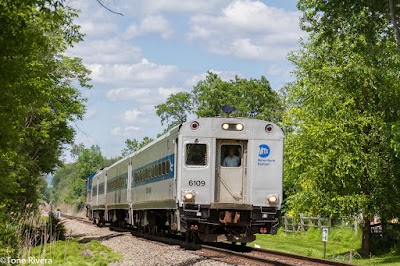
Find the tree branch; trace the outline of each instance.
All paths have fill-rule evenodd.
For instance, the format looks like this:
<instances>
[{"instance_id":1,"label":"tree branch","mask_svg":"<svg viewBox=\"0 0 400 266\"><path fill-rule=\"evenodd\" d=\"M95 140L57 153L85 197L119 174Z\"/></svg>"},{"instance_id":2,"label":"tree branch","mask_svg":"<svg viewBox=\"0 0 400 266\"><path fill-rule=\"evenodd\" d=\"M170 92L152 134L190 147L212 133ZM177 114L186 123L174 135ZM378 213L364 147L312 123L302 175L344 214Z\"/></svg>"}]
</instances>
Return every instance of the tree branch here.
<instances>
[{"instance_id":1,"label":"tree branch","mask_svg":"<svg viewBox=\"0 0 400 266\"><path fill-rule=\"evenodd\" d=\"M118 15L123 16L123 14L112 10L106 6L102 3L102 0L96 0L100 5L110 12Z\"/></svg>"},{"instance_id":2,"label":"tree branch","mask_svg":"<svg viewBox=\"0 0 400 266\"><path fill-rule=\"evenodd\" d=\"M400 30L397 22L395 10L395 6L396 6L394 2L396 0L389 0L389 6L391 17L391 22L392 22L395 35L397 43L398 48L400 49Z\"/></svg>"}]
</instances>

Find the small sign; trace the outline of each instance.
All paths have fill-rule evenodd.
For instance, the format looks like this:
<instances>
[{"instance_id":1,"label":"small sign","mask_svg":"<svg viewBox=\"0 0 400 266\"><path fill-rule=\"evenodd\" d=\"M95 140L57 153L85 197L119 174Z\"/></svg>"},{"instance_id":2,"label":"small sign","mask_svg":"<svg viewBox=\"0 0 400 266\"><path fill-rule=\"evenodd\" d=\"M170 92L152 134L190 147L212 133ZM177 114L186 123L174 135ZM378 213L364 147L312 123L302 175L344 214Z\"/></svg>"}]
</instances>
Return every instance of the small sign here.
<instances>
[{"instance_id":1,"label":"small sign","mask_svg":"<svg viewBox=\"0 0 400 266\"><path fill-rule=\"evenodd\" d=\"M328 240L328 227L322 227L322 240L323 242L327 242Z\"/></svg>"}]
</instances>

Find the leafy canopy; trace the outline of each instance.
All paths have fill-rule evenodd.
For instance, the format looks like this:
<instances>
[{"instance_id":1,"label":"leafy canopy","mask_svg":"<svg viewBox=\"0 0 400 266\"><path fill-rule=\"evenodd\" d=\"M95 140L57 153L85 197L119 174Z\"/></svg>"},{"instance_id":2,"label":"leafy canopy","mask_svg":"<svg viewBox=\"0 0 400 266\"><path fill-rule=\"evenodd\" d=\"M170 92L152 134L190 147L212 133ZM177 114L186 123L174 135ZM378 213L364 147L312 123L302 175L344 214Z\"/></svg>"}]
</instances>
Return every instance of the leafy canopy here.
<instances>
[{"instance_id":1,"label":"leafy canopy","mask_svg":"<svg viewBox=\"0 0 400 266\"><path fill-rule=\"evenodd\" d=\"M252 79L248 80L237 77L233 80L228 81L224 81L216 74L212 72L208 72L205 80L199 81L193 88L191 93L182 92L170 95L165 103L155 106L157 115L161 118L162 123L167 122L168 129L175 125L185 122L190 114L199 117L214 117L220 115L222 111L222 106L227 105L234 106L237 110L235 115L242 117L250 117L268 120L275 122L280 121L283 109L281 100L278 94L272 90L268 81L264 76L260 80Z\"/></svg>"},{"instance_id":2,"label":"leafy canopy","mask_svg":"<svg viewBox=\"0 0 400 266\"><path fill-rule=\"evenodd\" d=\"M73 20L78 16L76 11L64 5L66 1L40 0L0 0L0 58L0 84L2 95L0 99L0 138L4 140L0 144L0 204L10 205L23 207L25 203L34 203L38 196L37 186L42 174L51 172L61 163L59 159L64 144L73 143L74 131L70 122L82 118L85 111L84 100L78 87L90 88L88 76L89 72L83 65L80 58L65 57L66 50L84 37L79 32L79 26L73 24Z\"/></svg>"},{"instance_id":3,"label":"leafy canopy","mask_svg":"<svg viewBox=\"0 0 400 266\"><path fill-rule=\"evenodd\" d=\"M303 14L302 27L309 32L309 39L301 43L301 49L291 54L290 59L296 67L294 73L297 80L286 87L288 110L284 117L284 123L292 129L286 140L285 167L285 188L289 196L287 200L288 208L295 212L305 212L321 215L348 216L361 212L364 218L363 225L363 252L369 254L369 218L376 214L388 219L399 215L400 178L399 180L400 161L393 148L393 126L400 121L400 56L391 24L389 8L387 1L321 1L300 0L298 5Z\"/></svg>"}]
</instances>

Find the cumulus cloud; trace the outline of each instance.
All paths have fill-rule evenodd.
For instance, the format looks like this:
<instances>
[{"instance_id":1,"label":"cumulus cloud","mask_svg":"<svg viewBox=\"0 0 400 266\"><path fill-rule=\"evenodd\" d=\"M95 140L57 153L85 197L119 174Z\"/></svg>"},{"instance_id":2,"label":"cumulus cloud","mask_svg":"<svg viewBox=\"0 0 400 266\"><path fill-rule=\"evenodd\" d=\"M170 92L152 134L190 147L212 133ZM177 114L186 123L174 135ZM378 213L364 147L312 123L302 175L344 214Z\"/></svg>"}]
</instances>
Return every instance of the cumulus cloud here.
<instances>
[{"instance_id":1,"label":"cumulus cloud","mask_svg":"<svg viewBox=\"0 0 400 266\"><path fill-rule=\"evenodd\" d=\"M85 116L84 114L85 119L90 119L94 117L95 117L95 116L97 112L98 111L94 108L89 108L85 114Z\"/></svg>"},{"instance_id":2,"label":"cumulus cloud","mask_svg":"<svg viewBox=\"0 0 400 266\"><path fill-rule=\"evenodd\" d=\"M98 39L89 39L83 44L79 44L72 50L74 56L78 56L84 58L84 63L89 64L105 64L126 63L138 61L142 58L142 52L141 48L135 46L119 38L111 37L112 38Z\"/></svg>"},{"instance_id":3,"label":"cumulus cloud","mask_svg":"<svg viewBox=\"0 0 400 266\"><path fill-rule=\"evenodd\" d=\"M102 83L117 84L125 82L134 83L138 85L140 84L153 83L160 83L164 81L169 78L173 74L178 72L178 67L171 65L160 65L150 62L146 59L142 59L140 62L133 64L92 64L87 67L92 71L91 75L92 79Z\"/></svg>"},{"instance_id":4,"label":"cumulus cloud","mask_svg":"<svg viewBox=\"0 0 400 266\"><path fill-rule=\"evenodd\" d=\"M160 15L151 15L153 16L148 16L143 19L139 25L132 24L134 25L129 26L125 34L126 38L131 38L144 35L149 35L151 34L160 35L162 39L168 39L172 36L173 32L172 27L166 19Z\"/></svg>"},{"instance_id":5,"label":"cumulus cloud","mask_svg":"<svg viewBox=\"0 0 400 266\"><path fill-rule=\"evenodd\" d=\"M174 94L178 92L182 91L182 89L171 87L173 88L165 88L161 87L159 88L158 89L158 93L161 97L167 99L169 95Z\"/></svg>"},{"instance_id":6,"label":"cumulus cloud","mask_svg":"<svg viewBox=\"0 0 400 266\"><path fill-rule=\"evenodd\" d=\"M114 101L132 100L136 99L149 96L151 90L146 88L116 88L108 91L106 95L107 99Z\"/></svg>"},{"instance_id":7,"label":"cumulus cloud","mask_svg":"<svg viewBox=\"0 0 400 266\"><path fill-rule=\"evenodd\" d=\"M176 14L182 14L205 13L209 13L214 12L222 6L227 4L231 0L210 0L206 1L192 0L158 0L156 1L140 0L129 1L129 4L125 4L122 9L126 11L125 13L136 14L140 15L149 14L169 13Z\"/></svg>"},{"instance_id":8,"label":"cumulus cloud","mask_svg":"<svg viewBox=\"0 0 400 266\"><path fill-rule=\"evenodd\" d=\"M136 121L139 117L139 116L143 114L143 112L138 110L139 109L134 108L134 109L127 110L123 113L122 118L122 120L126 122L132 122Z\"/></svg>"},{"instance_id":9,"label":"cumulus cloud","mask_svg":"<svg viewBox=\"0 0 400 266\"><path fill-rule=\"evenodd\" d=\"M141 128L139 127L132 126L129 126L125 127L115 127L111 129L110 134L114 136L130 137L135 135L137 132L141 130Z\"/></svg>"},{"instance_id":10,"label":"cumulus cloud","mask_svg":"<svg viewBox=\"0 0 400 266\"><path fill-rule=\"evenodd\" d=\"M259 1L241 1L237 0L232 2L222 10L220 14L216 15L212 15L202 14L193 16L190 21L190 31L187 36L189 40L199 42L210 51L217 54L226 55L249 59L268 60L284 59L289 51L293 49L302 35L301 31L298 25L298 18L301 13L285 10L280 8L270 7Z\"/></svg>"}]
</instances>

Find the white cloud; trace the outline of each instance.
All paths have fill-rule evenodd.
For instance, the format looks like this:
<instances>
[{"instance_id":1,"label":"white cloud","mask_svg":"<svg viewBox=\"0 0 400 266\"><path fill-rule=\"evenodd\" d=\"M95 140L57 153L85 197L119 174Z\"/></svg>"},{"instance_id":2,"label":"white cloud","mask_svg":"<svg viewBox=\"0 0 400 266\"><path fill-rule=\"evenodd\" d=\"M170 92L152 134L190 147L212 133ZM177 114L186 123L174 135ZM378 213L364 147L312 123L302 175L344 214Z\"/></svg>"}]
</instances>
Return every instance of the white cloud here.
<instances>
[{"instance_id":1,"label":"white cloud","mask_svg":"<svg viewBox=\"0 0 400 266\"><path fill-rule=\"evenodd\" d=\"M133 122L137 120L140 116L140 115L144 114L143 112L138 110L139 109L134 108L134 109L127 110L123 113L122 118L123 121L128 122Z\"/></svg>"},{"instance_id":2,"label":"white cloud","mask_svg":"<svg viewBox=\"0 0 400 266\"><path fill-rule=\"evenodd\" d=\"M178 92L182 91L182 89L171 87L173 88L165 88L161 87L159 88L158 89L158 94L164 98L167 99L169 95L174 94Z\"/></svg>"},{"instance_id":3,"label":"white cloud","mask_svg":"<svg viewBox=\"0 0 400 266\"><path fill-rule=\"evenodd\" d=\"M154 15L152 16L148 16L143 19L139 25L130 25L124 35L128 38L130 38L144 35L148 35L153 34L160 35L162 39L168 39L173 35L173 30L170 24L165 18L160 15Z\"/></svg>"},{"instance_id":4,"label":"white cloud","mask_svg":"<svg viewBox=\"0 0 400 266\"><path fill-rule=\"evenodd\" d=\"M243 1L237 0L232 2L222 10L218 16L214 15L204 15L204 14L193 16L190 21L191 29L187 36L189 40L200 43L210 51L217 54L225 55L229 55L241 58L264 60L284 60L288 52L296 47L297 41L302 34L298 25L298 18L300 13L273 7L270 7L259 1Z\"/></svg>"},{"instance_id":5,"label":"white cloud","mask_svg":"<svg viewBox=\"0 0 400 266\"><path fill-rule=\"evenodd\" d=\"M110 134L114 136L117 136L130 137L142 129L139 127L132 126L128 126L126 127L115 127L111 129Z\"/></svg>"},{"instance_id":6,"label":"white cloud","mask_svg":"<svg viewBox=\"0 0 400 266\"><path fill-rule=\"evenodd\" d=\"M74 49L70 51L74 56L78 56L84 58L84 63L88 64L99 63L111 64L120 63L126 63L140 60L142 57L142 52L141 48L135 46L118 38L114 37L103 39L89 39L83 43L76 45Z\"/></svg>"},{"instance_id":7,"label":"white cloud","mask_svg":"<svg viewBox=\"0 0 400 266\"><path fill-rule=\"evenodd\" d=\"M108 91L106 95L107 99L111 100L112 101L116 101L131 100L143 97L147 97L150 93L150 89L142 88L116 88Z\"/></svg>"},{"instance_id":8,"label":"white cloud","mask_svg":"<svg viewBox=\"0 0 400 266\"><path fill-rule=\"evenodd\" d=\"M210 0L206 1L192 0L159 0L155 1L141 0L137 0L135 1L131 1L124 5L122 9L124 13L145 15L143 14L153 14L166 13L181 14L204 13L209 13L213 12L230 1L231 0Z\"/></svg>"},{"instance_id":9,"label":"white cloud","mask_svg":"<svg viewBox=\"0 0 400 266\"><path fill-rule=\"evenodd\" d=\"M208 71L217 74L220 79L221 77L221 80L226 81L234 80L235 78L235 76L237 76L241 77L240 73L236 72L228 71L214 70L210 70ZM194 86L199 82L205 80L208 75L207 71L203 73L194 75L187 80L185 81L185 85L193 87Z\"/></svg>"},{"instance_id":10,"label":"white cloud","mask_svg":"<svg viewBox=\"0 0 400 266\"><path fill-rule=\"evenodd\" d=\"M90 119L94 117L95 117L95 116L97 112L97 110L95 108L91 109L93 108L89 108L86 112L84 116L86 120L87 119Z\"/></svg>"},{"instance_id":11,"label":"white cloud","mask_svg":"<svg viewBox=\"0 0 400 266\"><path fill-rule=\"evenodd\" d=\"M154 63L150 62L146 59L142 59L141 61L135 64L93 64L86 66L92 71L91 75L92 79L97 81L97 82L115 85L128 82L130 84L140 85L141 84L155 84L160 83L168 79L172 75L178 72L178 67L171 65L158 65Z\"/></svg>"}]
</instances>

